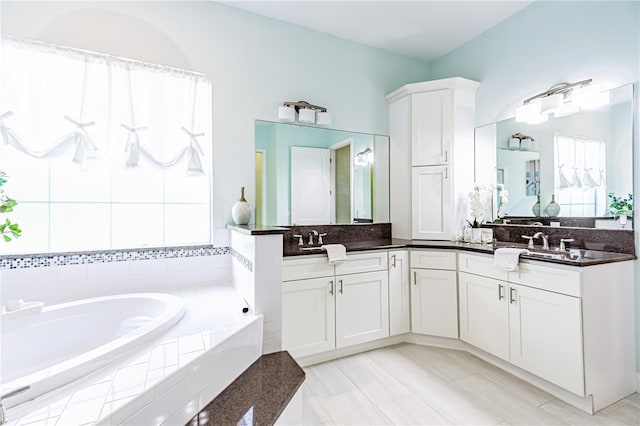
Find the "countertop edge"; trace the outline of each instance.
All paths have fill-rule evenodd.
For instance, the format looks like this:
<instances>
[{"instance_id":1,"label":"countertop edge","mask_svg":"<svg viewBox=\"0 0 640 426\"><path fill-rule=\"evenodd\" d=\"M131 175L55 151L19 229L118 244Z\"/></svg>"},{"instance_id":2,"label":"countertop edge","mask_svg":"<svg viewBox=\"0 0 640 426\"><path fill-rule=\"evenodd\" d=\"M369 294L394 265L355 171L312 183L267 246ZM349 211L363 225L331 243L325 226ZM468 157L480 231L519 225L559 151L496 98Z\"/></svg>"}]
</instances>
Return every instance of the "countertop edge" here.
<instances>
[{"instance_id":1,"label":"countertop edge","mask_svg":"<svg viewBox=\"0 0 640 426\"><path fill-rule=\"evenodd\" d=\"M346 244L347 252L354 252L411 248L422 249L458 250L492 255L495 247L484 244L468 243L450 241L444 241L426 240L422 243L415 240L409 240L393 239L390 244L381 244L375 245L350 247ZM637 258L634 254L616 253L615 258L597 259L590 259L581 261L546 258L538 256L522 254L521 259L579 267L583 267L604 264L636 260ZM300 251L300 252L284 254L283 258L294 258L303 256L323 254L323 251Z\"/></svg>"}]
</instances>

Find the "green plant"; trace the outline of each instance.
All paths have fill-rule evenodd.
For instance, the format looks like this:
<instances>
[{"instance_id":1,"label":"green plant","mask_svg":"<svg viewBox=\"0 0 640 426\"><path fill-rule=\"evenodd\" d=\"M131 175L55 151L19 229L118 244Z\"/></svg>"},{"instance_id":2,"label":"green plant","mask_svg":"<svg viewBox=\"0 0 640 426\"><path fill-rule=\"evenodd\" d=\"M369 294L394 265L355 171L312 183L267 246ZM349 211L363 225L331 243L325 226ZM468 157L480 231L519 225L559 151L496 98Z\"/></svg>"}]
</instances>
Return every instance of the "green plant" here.
<instances>
[{"instance_id":1,"label":"green plant","mask_svg":"<svg viewBox=\"0 0 640 426\"><path fill-rule=\"evenodd\" d=\"M2 187L7 181L7 176L4 172L0 171L0 212L5 214L13 211L13 208L18 204L15 200L8 197L4 192ZM5 242L10 242L12 238L17 238L21 236L22 231L17 223L13 223L7 218L4 223L0 223L0 234Z\"/></svg>"},{"instance_id":2,"label":"green plant","mask_svg":"<svg viewBox=\"0 0 640 426\"><path fill-rule=\"evenodd\" d=\"M633 214L633 195L629 193L627 197L623 198L622 196L618 197L615 196L614 193L609 193L608 195L611 200L609 207L608 214L615 216L625 215L630 216Z\"/></svg>"}]
</instances>

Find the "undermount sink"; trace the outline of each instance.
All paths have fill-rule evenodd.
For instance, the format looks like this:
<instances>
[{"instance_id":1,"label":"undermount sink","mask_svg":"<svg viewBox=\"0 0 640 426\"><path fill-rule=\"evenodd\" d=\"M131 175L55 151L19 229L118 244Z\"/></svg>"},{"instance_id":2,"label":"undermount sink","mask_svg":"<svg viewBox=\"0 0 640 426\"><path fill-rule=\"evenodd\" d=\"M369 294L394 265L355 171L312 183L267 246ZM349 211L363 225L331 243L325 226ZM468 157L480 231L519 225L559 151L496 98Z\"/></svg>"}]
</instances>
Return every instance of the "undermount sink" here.
<instances>
[{"instance_id":1,"label":"undermount sink","mask_svg":"<svg viewBox=\"0 0 640 426\"><path fill-rule=\"evenodd\" d=\"M543 251L529 250L528 255L532 256L541 257L552 259L565 260L578 260L582 258L582 255L578 251L574 252L547 251Z\"/></svg>"}]
</instances>

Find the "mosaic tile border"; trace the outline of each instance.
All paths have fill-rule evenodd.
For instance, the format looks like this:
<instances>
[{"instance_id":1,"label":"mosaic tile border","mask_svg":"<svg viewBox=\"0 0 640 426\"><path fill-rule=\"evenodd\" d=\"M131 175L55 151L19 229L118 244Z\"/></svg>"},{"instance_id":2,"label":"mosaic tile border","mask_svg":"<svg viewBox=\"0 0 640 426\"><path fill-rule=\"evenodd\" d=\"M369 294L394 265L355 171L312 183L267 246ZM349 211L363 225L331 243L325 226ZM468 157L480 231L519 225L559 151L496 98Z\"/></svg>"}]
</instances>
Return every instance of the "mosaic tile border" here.
<instances>
[{"instance_id":1,"label":"mosaic tile border","mask_svg":"<svg viewBox=\"0 0 640 426\"><path fill-rule=\"evenodd\" d=\"M57 266L102 263L142 260L149 260L173 258L225 255L230 253L230 247L214 247L210 244L200 246L190 246L155 248L81 252L75 252L10 256L0 256L0 269L20 269Z\"/></svg>"},{"instance_id":2,"label":"mosaic tile border","mask_svg":"<svg viewBox=\"0 0 640 426\"><path fill-rule=\"evenodd\" d=\"M233 248L229 248L231 256L239 262L247 269L252 272L253 272L253 262L234 249Z\"/></svg>"}]
</instances>

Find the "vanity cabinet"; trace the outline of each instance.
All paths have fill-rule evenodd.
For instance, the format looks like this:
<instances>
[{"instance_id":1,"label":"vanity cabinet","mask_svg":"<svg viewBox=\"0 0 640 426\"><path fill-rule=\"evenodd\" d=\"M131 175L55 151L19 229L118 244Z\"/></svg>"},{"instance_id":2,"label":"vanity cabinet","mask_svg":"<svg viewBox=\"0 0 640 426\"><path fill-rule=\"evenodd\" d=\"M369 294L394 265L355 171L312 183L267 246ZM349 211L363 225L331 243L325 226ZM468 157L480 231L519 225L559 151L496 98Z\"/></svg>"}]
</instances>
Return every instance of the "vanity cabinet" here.
<instances>
[{"instance_id":1,"label":"vanity cabinet","mask_svg":"<svg viewBox=\"0 0 640 426\"><path fill-rule=\"evenodd\" d=\"M295 357L301 357L379 339L389 336L389 282L387 252L369 252L365 253L348 254L346 262L334 266L328 264L326 256L306 256L302 258L284 259L283 264L282 307L282 333L283 349L287 350Z\"/></svg>"},{"instance_id":2,"label":"vanity cabinet","mask_svg":"<svg viewBox=\"0 0 640 426\"><path fill-rule=\"evenodd\" d=\"M387 95L390 111L390 136L394 143L394 156L391 160L390 188L391 221L394 225L394 235L401 238L433 240L453 240L462 225L463 216L456 216L455 202L459 194L467 195L473 185L475 93L480 83L461 78L444 79L406 85ZM409 166L414 169L408 177L405 171Z\"/></svg>"},{"instance_id":3,"label":"vanity cabinet","mask_svg":"<svg viewBox=\"0 0 640 426\"><path fill-rule=\"evenodd\" d=\"M410 254L411 274L411 328L413 333L450 338L458 338L458 308L456 262L456 253L452 251L411 250Z\"/></svg>"},{"instance_id":4,"label":"vanity cabinet","mask_svg":"<svg viewBox=\"0 0 640 426\"><path fill-rule=\"evenodd\" d=\"M388 252L389 278L389 331L391 336L402 334L410 332L410 298L409 267L409 254L408 250L393 250Z\"/></svg>"},{"instance_id":5,"label":"vanity cabinet","mask_svg":"<svg viewBox=\"0 0 640 426\"><path fill-rule=\"evenodd\" d=\"M631 341L626 341L633 335L632 328L624 322L633 318L633 305L626 299L632 296L632 287L624 277L630 277L633 269L631 261L582 267L546 264L534 261L521 261L516 271L506 272L493 266L493 255L459 253L460 339L581 397L592 398L593 409L597 410L633 392L633 349Z\"/></svg>"}]
</instances>

